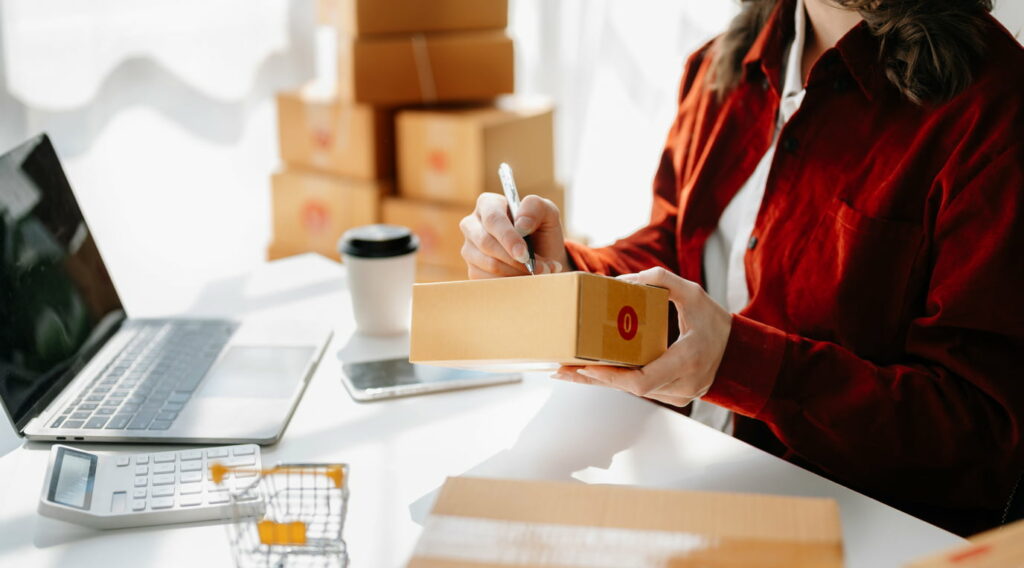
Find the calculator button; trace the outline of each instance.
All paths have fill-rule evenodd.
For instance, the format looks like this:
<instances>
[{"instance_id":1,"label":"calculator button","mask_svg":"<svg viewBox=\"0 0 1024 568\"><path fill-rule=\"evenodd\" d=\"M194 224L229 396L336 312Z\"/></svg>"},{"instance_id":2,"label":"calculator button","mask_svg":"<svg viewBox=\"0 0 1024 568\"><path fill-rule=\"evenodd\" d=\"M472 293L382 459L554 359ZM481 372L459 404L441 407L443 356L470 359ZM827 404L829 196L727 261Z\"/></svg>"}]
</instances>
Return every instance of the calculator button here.
<instances>
[{"instance_id":1,"label":"calculator button","mask_svg":"<svg viewBox=\"0 0 1024 568\"><path fill-rule=\"evenodd\" d=\"M140 465L147 464L148 464L150 460L150 456L148 455L138 455L140 456L136 456L136 463Z\"/></svg>"},{"instance_id":2,"label":"calculator button","mask_svg":"<svg viewBox=\"0 0 1024 568\"><path fill-rule=\"evenodd\" d=\"M256 461L254 456L246 456L248 457L243 457L231 459L227 462L227 466L234 467L250 465L255 465Z\"/></svg>"},{"instance_id":3,"label":"calculator button","mask_svg":"<svg viewBox=\"0 0 1024 568\"><path fill-rule=\"evenodd\" d=\"M202 480L202 472L190 472L186 473L182 473L180 476L181 483L186 483L197 482Z\"/></svg>"},{"instance_id":4,"label":"calculator button","mask_svg":"<svg viewBox=\"0 0 1024 568\"><path fill-rule=\"evenodd\" d=\"M202 492L202 483L186 483L179 486L179 493L183 495L188 494L194 494Z\"/></svg>"},{"instance_id":5,"label":"calculator button","mask_svg":"<svg viewBox=\"0 0 1024 568\"><path fill-rule=\"evenodd\" d=\"M123 467L129 465L130 461L130 456L120 456L118 457L117 458L117 462L116 462L118 467Z\"/></svg>"},{"instance_id":6,"label":"calculator button","mask_svg":"<svg viewBox=\"0 0 1024 568\"><path fill-rule=\"evenodd\" d=\"M213 482L209 482L207 486L207 492L225 492L229 490L226 483L217 484Z\"/></svg>"},{"instance_id":7,"label":"calculator button","mask_svg":"<svg viewBox=\"0 0 1024 568\"><path fill-rule=\"evenodd\" d=\"M215 494L211 494L207 496L207 501L211 504L215 504L226 503L229 499L228 493L217 493Z\"/></svg>"},{"instance_id":8,"label":"calculator button","mask_svg":"<svg viewBox=\"0 0 1024 568\"><path fill-rule=\"evenodd\" d=\"M151 509L163 509L170 508L174 506L174 497L160 497L151 499L150 504Z\"/></svg>"},{"instance_id":9,"label":"calculator button","mask_svg":"<svg viewBox=\"0 0 1024 568\"><path fill-rule=\"evenodd\" d=\"M134 482L134 486L137 487L145 487L147 484L147 478L145 477L136 477Z\"/></svg>"},{"instance_id":10,"label":"calculator button","mask_svg":"<svg viewBox=\"0 0 1024 568\"><path fill-rule=\"evenodd\" d=\"M237 447L232 450L232 454L236 456L251 455L255 453L255 447L250 445L243 446Z\"/></svg>"},{"instance_id":11,"label":"calculator button","mask_svg":"<svg viewBox=\"0 0 1024 568\"><path fill-rule=\"evenodd\" d=\"M229 454L227 448L215 448L206 450L206 454L208 458L218 458L225 457Z\"/></svg>"},{"instance_id":12,"label":"calculator button","mask_svg":"<svg viewBox=\"0 0 1024 568\"><path fill-rule=\"evenodd\" d=\"M132 507L132 511L140 511L145 510L146 506L146 500L141 500L135 499L137 500L133 500Z\"/></svg>"},{"instance_id":13,"label":"calculator button","mask_svg":"<svg viewBox=\"0 0 1024 568\"><path fill-rule=\"evenodd\" d=\"M155 474L160 474L173 473L175 470L175 464L171 463L158 463L152 467Z\"/></svg>"},{"instance_id":14,"label":"calculator button","mask_svg":"<svg viewBox=\"0 0 1024 568\"><path fill-rule=\"evenodd\" d=\"M166 485L173 484L175 480L174 478L174 474L159 474L153 476L152 485Z\"/></svg>"},{"instance_id":15,"label":"calculator button","mask_svg":"<svg viewBox=\"0 0 1024 568\"><path fill-rule=\"evenodd\" d=\"M236 471L234 475L238 478L244 478L255 477L258 472L250 470L249 471L243 470L241 471Z\"/></svg>"},{"instance_id":16,"label":"calculator button","mask_svg":"<svg viewBox=\"0 0 1024 568\"><path fill-rule=\"evenodd\" d=\"M162 486L160 487L154 487L151 492L153 497L161 497L172 496L175 492L175 488L172 486Z\"/></svg>"},{"instance_id":17,"label":"calculator button","mask_svg":"<svg viewBox=\"0 0 1024 568\"><path fill-rule=\"evenodd\" d=\"M153 459L155 463L167 463L174 462L176 458L175 453L166 453L162 454L156 454Z\"/></svg>"},{"instance_id":18,"label":"calculator button","mask_svg":"<svg viewBox=\"0 0 1024 568\"><path fill-rule=\"evenodd\" d=\"M181 463L180 468L181 472L194 471L198 471L202 470L202 461L187 461Z\"/></svg>"},{"instance_id":19,"label":"calculator button","mask_svg":"<svg viewBox=\"0 0 1024 568\"><path fill-rule=\"evenodd\" d=\"M183 451L179 453L181 461L200 460L202 457L202 450L189 450L187 451Z\"/></svg>"},{"instance_id":20,"label":"calculator button","mask_svg":"<svg viewBox=\"0 0 1024 568\"><path fill-rule=\"evenodd\" d=\"M149 471L149 466L137 466L135 469L135 475L140 476L148 475Z\"/></svg>"},{"instance_id":21,"label":"calculator button","mask_svg":"<svg viewBox=\"0 0 1024 568\"><path fill-rule=\"evenodd\" d=\"M133 490L133 498L138 499L145 499L147 492L146 488L138 488Z\"/></svg>"},{"instance_id":22,"label":"calculator button","mask_svg":"<svg viewBox=\"0 0 1024 568\"><path fill-rule=\"evenodd\" d=\"M184 507L191 506L196 506L202 504L202 497L199 495L190 495L185 497L181 497L179 501L179 505Z\"/></svg>"}]
</instances>

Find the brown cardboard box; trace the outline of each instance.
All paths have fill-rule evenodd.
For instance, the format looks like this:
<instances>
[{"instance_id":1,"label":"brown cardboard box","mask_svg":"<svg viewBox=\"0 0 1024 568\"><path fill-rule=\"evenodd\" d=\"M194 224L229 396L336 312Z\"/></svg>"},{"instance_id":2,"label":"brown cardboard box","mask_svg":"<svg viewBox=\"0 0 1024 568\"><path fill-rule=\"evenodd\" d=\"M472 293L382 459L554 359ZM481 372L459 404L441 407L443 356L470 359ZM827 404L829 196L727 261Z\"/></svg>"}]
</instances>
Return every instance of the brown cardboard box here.
<instances>
[{"instance_id":1,"label":"brown cardboard box","mask_svg":"<svg viewBox=\"0 0 1024 568\"><path fill-rule=\"evenodd\" d=\"M461 250L464 240L459 224L463 217L473 212L473 206L466 204L451 204L392 197L384 200L382 208L382 219L383 223L405 226L413 230L420 239L420 247L418 253L418 260L432 265L465 268L461 254ZM562 211L564 191L558 186L551 189L522 193L523 196L535 193L552 200Z\"/></svg>"},{"instance_id":2,"label":"brown cardboard box","mask_svg":"<svg viewBox=\"0 0 1024 568\"><path fill-rule=\"evenodd\" d=\"M553 114L551 105L521 105L509 103L503 106L477 107L460 109L408 110L399 112L396 118L396 136L399 170L398 188L403 197L473 204L481 191L502 192L497 170L500 163L507 162L512 168L519 189L552 186L554 181Z\"/></svg>"},{"instance_id":3,"label":"brown cardboard box","mask_svg":"<svg viewBox=\"0 0 1024 568\"><path fill-rule=\"evenodd\" d=\"M365 105L343 103L331 94L318 94L312 88L299 91L280 93L277 98L280 155L286 164L366 180L392 178L394 169L394 135L393 112Z\"/></svg>"},{"instance_id":4,"label":"brown cardboard box","mask_svg":"<svg viewBox=\"0 0 1024 568\"><path fill-rule=\"evenodd\" d=\"M337 257L336 242L345 231L356 226L375 223L379 217L379 204L382 196L388 192L389 186L386 182L371 182L355 180L309 171L287 169L272 176L273 235L276 243L297 250L318 252L332 258Z\"/></svg>"},{"instance_id":5,"label":"brown cardboard box","mask_svg":"<svg viewBox=\"0 0 1024 568\"><path fill-rule=\"evenodd\" d=\"M665 289L628 283L612 278L580 272L431 284L414 285L410 362L498 370L521 369L546 369L562 364L579 365L596 363L623 366L643 366L664 352L667 345L668 294Z\"/></svg>"},{"instance_id":6,"label":"brown cardboard box","mask_svg":"<svg viewBox=\"0 0 1024 568\"><path fill-rule=\"evenodd\" d=\"M503 29L507 26L508 4L506 0L318 0L318 20L320 24L334 27L350 35L409 33L495 29Z\"/></svg>"},{"instance_id":7,"label":"brown cardboard box","mask_svg":"<svg viewBox=\"0 0 1024 568\"><path fill-rule=\"evenodd\" d=\"M1024 520L976 535L967 540L971 543L908 564L906 568L1007 568L1024 566Z\"/></svg>"},{"instance_id":8,"label":"brown cardboard box","mask_svg":"<svg viewBox=\"0 0 1024 568\"><path fill-rule=\"evenodd\" d=\"M679 568L836 568L843 567L843 546L838 507L834 500L745 494L675 491L569 483L468 478L449 478L442 488L407 568L495 568L512 565L524 568L547 566L601 567L640 566Z\"/></svg>"},{"instance_id":9,"label":"brown cardboard box","mask_svg":"<svg viewBox=\"0 0 1024 568\"><path fill-rule=\"evenodd\" d=\"M468 279L467 270L465 266L459 267L437 266L423 263L418 263L416 269L416 283L423 283L461 281Z\"/></svg>"},{"instance_id":10,"label":"brown cardboard box","mask_svg":"<svg viewBox=\"0 0 1024 568\"><path fill-rule=\"evenodd\" d=\"M513 42L505 33L492 31L406 36L385 36L339 39L338 80L339 95L345 100L382 106L417 103L481 101L514 91Z\"/></svg>"}]
</instances>

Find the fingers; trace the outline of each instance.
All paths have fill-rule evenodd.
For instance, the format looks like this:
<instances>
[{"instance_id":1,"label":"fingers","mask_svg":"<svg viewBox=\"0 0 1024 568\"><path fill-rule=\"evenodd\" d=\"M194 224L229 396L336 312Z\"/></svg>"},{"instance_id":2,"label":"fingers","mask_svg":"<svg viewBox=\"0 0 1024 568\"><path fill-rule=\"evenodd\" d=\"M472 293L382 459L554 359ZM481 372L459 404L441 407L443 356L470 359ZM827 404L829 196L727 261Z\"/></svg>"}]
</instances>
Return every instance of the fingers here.
<instances>
[{"instance_id":1,"label":"fingers","mask_svg":"<svg viewBox=\"0 0 1024 568\"><path fill-rule=\"evenodd\" d=\"M466 242L461 251L461 255L469 267L475 267L478 271L486 273L493 277L500 277L519 276L528 274L526 268L521 265L517 267L512 266L484 253L477 248L470 242Z\"/></svg>"},{"instance_id":2,"label":"fingers","mask_svg":"<svg viewBox=\"0 0 1024 568\"><path fill-rule=\"evenodd\" d=\"M513 259L509 254L493 236L485 230L475 213L462 219L459 226L466 240L467 244L471 244L482 253L495 259L511 267L516 268L520 267L521 263Z\"/></svg>"},{"instance_id":3,"label":"fingers","mask_svg":"<svg viewBox=\"0 0 1024 568\"><path fill-rule=\"evenodd\" d=\"M482 193L478 199L475 213L484 230L494 238L511 258L521 263L525 263L529 257L526 243L522 236L516 231L508 215L507 202L504 197L493 193Z\"/></svg>"},{"instance_id":4,"label":"fingers","mask_svg":"<svg viewBox=\"0 0 1024 568\"><path fill-rule=\"evenodd\" d=\"M633 283L655 286L667 289L669 293L669 299L678 304L684 304L695 299L704 290L697 284L683 278L661 267L655 267L638 273L619 276L621 280Z\"/></svg>"},{"instance_id":5,"label":"fingers","mask_svg":"<svg viewBox=\"0 0 1024 568\"><path fill-rule=\"evenodd\" d=\"M515 229L522 235L528 235L542 228L555 227L560 227L561 223L559 211L552 201L535 195L528 195L522 200L518 214L514 224Z\"/></svg>"}]
</instances>

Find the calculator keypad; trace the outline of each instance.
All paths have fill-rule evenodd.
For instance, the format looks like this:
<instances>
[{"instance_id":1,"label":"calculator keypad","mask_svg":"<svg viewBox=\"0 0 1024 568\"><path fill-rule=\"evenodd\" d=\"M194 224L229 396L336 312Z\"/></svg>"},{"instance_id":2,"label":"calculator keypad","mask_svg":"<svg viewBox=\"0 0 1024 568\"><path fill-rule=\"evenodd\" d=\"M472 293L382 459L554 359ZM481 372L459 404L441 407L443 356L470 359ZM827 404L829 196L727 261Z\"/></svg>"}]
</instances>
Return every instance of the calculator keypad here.
<instances>
[{"instance_id":1,"label":"calculator keypad","mask_svg":"<svg viewBox=\"0 0 1024 568\"><path fill-rule=\"evenodd\" d=\"M258 450L255 446L247 445L234 447L222 447L117 457L118 468L128 468L132 471L131 508L133 512L168 510L172 508L191 508L206 505L220 505L230 501L229 489L234 489L234 478L250 478L256 476ZM221 485L215 484L210 477L209 466L216 462L235 467L245 467L253 470L229 474Z\"/></svg>"}]
</instances>

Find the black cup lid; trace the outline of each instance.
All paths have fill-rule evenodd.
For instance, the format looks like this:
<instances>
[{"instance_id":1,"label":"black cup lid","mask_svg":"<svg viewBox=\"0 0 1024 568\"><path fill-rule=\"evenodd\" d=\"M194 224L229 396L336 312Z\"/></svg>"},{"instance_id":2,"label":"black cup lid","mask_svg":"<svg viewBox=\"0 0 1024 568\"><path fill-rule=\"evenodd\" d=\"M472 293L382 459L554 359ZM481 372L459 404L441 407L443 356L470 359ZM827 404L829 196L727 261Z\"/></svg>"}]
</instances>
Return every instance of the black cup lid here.
<instances>
[{"instance_id":1,"label":"black cup lid","mask_svg":"<svg viewBox=\"0 0 1024 568\"><path fill-rule=\"evenodd\" d=\"M357 227L345 232L338 243L339 253L356 257L373 258L383 258L403 255L417 251L419 244L419 240L410 229L402 226L382 224L376 224Z\"/></svg>"}]
</instances>

